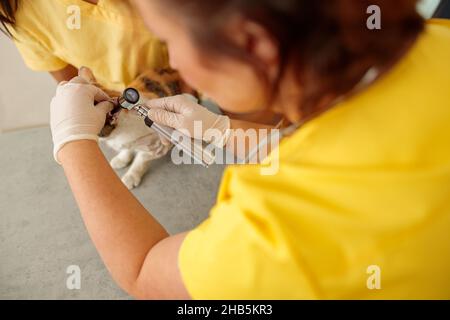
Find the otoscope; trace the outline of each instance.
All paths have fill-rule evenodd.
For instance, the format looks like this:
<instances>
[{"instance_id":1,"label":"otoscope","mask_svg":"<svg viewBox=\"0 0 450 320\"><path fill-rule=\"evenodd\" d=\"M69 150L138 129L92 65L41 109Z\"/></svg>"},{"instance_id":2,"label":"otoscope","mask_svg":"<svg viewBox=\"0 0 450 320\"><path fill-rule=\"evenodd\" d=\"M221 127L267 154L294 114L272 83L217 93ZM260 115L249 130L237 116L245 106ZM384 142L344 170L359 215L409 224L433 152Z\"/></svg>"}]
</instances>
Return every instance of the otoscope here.
<instances>
[{"instance_id":1,"label":"otoscope","mask_svg":"<svg viewBox=\"0 0 450 320\"><path fill-rule=\"evenodd\" d=\"M207 168L215 161L215 157L209 152L203 148L202 142L197 141L178 132L176 137L174 134L176 130L172 128L161 125L154 122L148 117L149 109L145 104L141 103L141 96L138 90L132 88L128 88L123 92L122 96L117 99L118 103L121 108L131 111L135 111L143 118L146 125L154 130L163 137L170 141L179 149L189 156L198 163Z\"/></svg>"}]
</instances>

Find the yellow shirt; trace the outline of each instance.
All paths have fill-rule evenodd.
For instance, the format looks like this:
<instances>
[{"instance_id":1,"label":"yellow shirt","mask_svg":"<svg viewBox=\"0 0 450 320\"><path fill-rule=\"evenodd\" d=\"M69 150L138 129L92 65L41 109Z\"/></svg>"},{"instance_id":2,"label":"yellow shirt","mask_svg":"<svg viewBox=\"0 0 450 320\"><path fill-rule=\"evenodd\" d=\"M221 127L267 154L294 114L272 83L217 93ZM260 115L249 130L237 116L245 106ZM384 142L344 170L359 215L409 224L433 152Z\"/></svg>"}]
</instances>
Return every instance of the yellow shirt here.
<instances>
[{"instance_id":1,"label":"yellow shirt","mask_svg":"<svg viewBox=\"0 0 450 320\"><path fill-rule=\"evenodd\" d=\"M168 67L168 57L166 48L161 42L148 32L139 16L132 8L128 1L120 0L102 0L96 5L80 0L21 0L19 9L17 13L17 28L13 33L16 38L16 44L27 66L33 70L40 71L57 71L70 64L78 68L82 66L90 67L94 72L99 83L111 90L122 90L141 73L149 68ZM77 15L78 7L80 20L76 20ZM79 21L80 30L75 25Z\"/></svg>"},{"instance_id":2,"label":"yellow shirt","mask_svg":"<svg viewBox=\"0 0 450 320\"><path fill-rule=\"evenodd\" d=\"M279 172L272 176L261 175L261 166L233 166L226 170L217 203L208 219L188 235L179 253L179 264L184 283L194 299L375 299L450 298L450 24L441 22L429 25L414 47L393 70L366 90L305 125L279 146Z\"/></svg>"}]
</instances>

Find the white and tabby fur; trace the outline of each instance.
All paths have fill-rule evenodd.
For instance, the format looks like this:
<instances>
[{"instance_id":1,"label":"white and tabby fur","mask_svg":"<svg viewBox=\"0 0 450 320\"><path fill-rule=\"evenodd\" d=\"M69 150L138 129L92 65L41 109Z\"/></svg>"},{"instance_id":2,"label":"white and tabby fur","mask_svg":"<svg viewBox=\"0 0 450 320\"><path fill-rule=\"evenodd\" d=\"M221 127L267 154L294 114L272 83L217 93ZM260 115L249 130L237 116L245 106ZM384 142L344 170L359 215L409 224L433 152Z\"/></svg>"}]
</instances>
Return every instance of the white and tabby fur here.
<instances>
[{"instance_id":1,"label":"white and tabby fur","mask_svg":"<svg viewBox=\"0 0 450 320\"><path fill-rule=\"evenodd\" d=\"M171 149L171 146L167 146L162 143L158 134L152 129L147 127L144 123L143 119L131 112L121 111L118 117L116 127L107 138L100 139L108 146L118 153L110 162L112 168L117 170L129 167L122 180L129 190L139 186L143 177L147 172L150 166L151 161L164 157Z\"/></svg>"},{"instance_id":2,"label":"white and tabby fur","mask_svg":"<svg viewBox=\"0 0 450 320\"><path fill-rule=\"evenodd\" d=\"M158 134L152 129L146 126L143 119L131 111L123 110L114 116L112 121L112 125L105 124L105 128L110 128L101 140L109 147L116 151L117 155L112 159L110 163L113 168L117 170L129 167L122 179L123 183L130 189L140 186L143 177L149 169L151 161L164 157L171 150L171 146L167 146L163 144ZM161 69L148 70L141 75L130 85L140 91L143 97L150 99L160 98L164 96L176 95L182 93L191 93L195 92L184 83L177 72L169 68ZM90 69L83 67L79 69L79 75L91 83L97 85L107 92L110 97L119 97L120 93L108 91L96 83L95 77Z\"/></svg>"}]
</instances>

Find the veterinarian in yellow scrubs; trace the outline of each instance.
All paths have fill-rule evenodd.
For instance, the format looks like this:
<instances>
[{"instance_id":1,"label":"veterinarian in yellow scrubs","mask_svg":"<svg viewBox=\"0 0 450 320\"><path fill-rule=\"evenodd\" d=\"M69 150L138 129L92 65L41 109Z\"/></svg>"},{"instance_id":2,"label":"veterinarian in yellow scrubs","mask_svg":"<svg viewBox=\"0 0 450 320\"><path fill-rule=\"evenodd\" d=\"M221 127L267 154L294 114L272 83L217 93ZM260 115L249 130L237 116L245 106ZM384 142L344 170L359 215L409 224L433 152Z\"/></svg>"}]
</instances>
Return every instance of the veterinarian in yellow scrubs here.
<instances>
[{"instance_id":1,"label":"veterinarian in yellow scrubs","mask_svg":"<svg viewBox=\"0 0 450 320\"><path fill-rule=\"evenodd\" d=\"M11 18L15 20L15 25L8 27L15 39L15 43L28 67L33 70L51 72L57 80L70 80L81 66L87 66L92 70L98 81L102 86L110 90L121 91L142 72L150 68L168 67L168 54L165 46L145 28L140 17L134 10L129 1L119 0L93 0L89 1L77 0L9 0L11 4L17 2L18 8Z\"/></svg>"},{"instance_id":2,"label":"veterinarian in yellow scrubs","mask_svg":"<svg viewBox=\"0 0 450 320\"><path fill-rule=\"evenodd\" d=\"M450 23L432 22L425 26L415 11L415 1L377 0L383 13L390 13L383 29L374 31L365 28L366 2L357 0L350 13L342 7L347 1L309 1L267 0L252 7L247 1L210 1L206 8L201 0L135 1L149 27L168 44L173 60L188 81L208 94L229 111L247 113L269 107L281 113L297 128L269 158L269 162L279 161L279 170L270 176L261 174L262 165L231 166L226 170L217 202L206 221L190 232L171 236L126 189L111 169L96 143L96 135L102 126L105 114L111 107L101 91L77 78L59 87L51 107L55 157L65 170L88 230L102 258L115 280L133 296L142 298L251 299L450 299L450 293L450 58ZM210 113L184 96L148 102L151 120L180 129L192 130L194 120L201 121L205 129L215 129L223 134L246 125ZM191 4L172 12L183 1ZM234 131L229 139L240 138Z\"/></svg>"}]
</instances>

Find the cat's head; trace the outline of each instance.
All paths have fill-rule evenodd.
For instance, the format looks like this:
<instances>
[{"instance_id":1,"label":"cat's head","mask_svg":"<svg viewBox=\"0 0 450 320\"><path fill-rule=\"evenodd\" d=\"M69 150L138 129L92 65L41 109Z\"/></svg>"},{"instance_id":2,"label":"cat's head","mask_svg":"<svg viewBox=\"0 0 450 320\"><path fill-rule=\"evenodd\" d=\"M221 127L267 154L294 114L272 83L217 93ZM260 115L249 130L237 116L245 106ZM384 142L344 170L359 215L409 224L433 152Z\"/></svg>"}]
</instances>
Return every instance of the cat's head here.
<instances>
[{"instance_id":1,"label":"cat's head","mask_svg":"<svg viewBox=\"0 0 450 320\"><path fill-rule=\"evenodd\" d=\"M120 113L125 111L121 110L121 106L116 106L112 111L108 113L105 121L105 125L104 126L99 134L100 139L101 138L108 138L116 128L118 124L119 120Z\"/></svg>"},{"instance_id":2,"label":"cat's head","mask_svg":"<svg viewBox=\"0 0 450 320\"><path fill-rule=\"evenodd\" d=\"M169 68L162 69L150 69L143 73L128 86L138 90L145 100L155 99L187 93L197 95L197 93L184 82L177 71ZM121 112L128 112L125 110L121 110L120 106L116 106L107 116L104 126L98 137L105 138L109 137L116 128L118 124ZM97 83L94 74L89 68L81 67L78 74L89 82L98 86L103 90L112 98L118 98L121 94L117 92L108 91Z\"/></svg>"}]
</instances>

